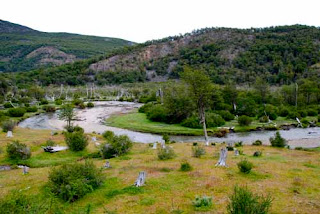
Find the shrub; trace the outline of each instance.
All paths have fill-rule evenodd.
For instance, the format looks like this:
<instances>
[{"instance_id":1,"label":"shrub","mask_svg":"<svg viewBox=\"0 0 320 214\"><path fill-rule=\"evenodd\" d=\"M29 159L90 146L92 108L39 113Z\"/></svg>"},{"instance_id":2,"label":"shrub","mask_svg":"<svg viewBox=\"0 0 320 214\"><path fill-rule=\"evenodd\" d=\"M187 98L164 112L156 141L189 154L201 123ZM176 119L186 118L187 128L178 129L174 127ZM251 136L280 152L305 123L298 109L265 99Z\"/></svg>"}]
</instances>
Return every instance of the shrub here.
<instances>
[{"instance_id":1,"label":"shrub","mask_svg":"<svg viewBox=\"0 0 320 214\"><path fill-rule=\"evenodd\" d=\"M202 197L196 196L195 200L192 202L194 207L195 207L197 211L198 210L204 211L208 210L212 207L213 203L212 204L212 199L211 197L203 196Z\"/></svg>"},{"instance_id":2,"label":"shrub","mask_svg":"<svg viewBox=\"0 0 320 214\"><path fill-rule=\"evenodd\" d=\"M229 196L230 201L227 207L227 210L229 214L267 214L271 206L272 202L272 198L269 196L266 197L255 195L246 187L241 187L235 186L233 195Z\"/></svg>"},{"instance_id":3,"label":"shrub","mask_svg":"<svg viewBox=\"0 0 320 214\"><path fill-rule=\"evenodd\" d=\"M280 147L282 148L286 146L286 140L283 138L281 136L279 132L276 132L275 137L276 138L271 138L269 139L272 146L275 147Z\"/></svg>"},{"instance_id":4,"label":"shrub","mask_svg":"<svg viewBox=\"0 0 320 214\"><path fill-rule=\"evenodd\" d=\"M94 107L94 103L90 102L88 102L87 105L88 108L93 108Z\"/></svg>"},{"instance_id":5,"label":"shrub","mask_svg":"<svg viewBox=\"0 0 320 214\"><path fill-rule=\"evenodd\" d=\"M83 104L83 101L79 99L74 99L72 102L73 105L77 106L81 104L82 102Z\"/></svg>"},{"instance_id":6,"label":"shrub","mask_svg":"<svg viewBox=\"0 0 320 214\"><path fill-rule=\"evenodd\" d=\"M6 149L8 157L11 159L18 160L23 160L27 159L31 157L31 151L29 147L26 146L28 145L23 144L18 141L11 142L13 143L8 144Z\"/></svg>"},{"instance_id":7,"label":"shrub","mask_svg":"<svg viewBox=\"0 0 320 214\"><path fill-rule=\"evenodd\" d=\"M256 140L256 141L252 143L252 145L257 146L261 146L262 145L262 141L260 140Z\"/></svg>"},{"instance_id":8,"label":"shrub","mask_svg":"<svg viewBox=\"0 0 320 214\"><path fill-rule=\"evenodd\" d=\"M288 115L287 116L288 119L294 119L295 120L297 118L301 118L301 116L298 112L294 111L290 111Z\"/></svg>"},{"instance_id":9,"label":"shrub","mask_svg":"<svg viewBox=\"0 0 320 214\"><path fill-rule=\"evenodd\" d=\"M149 103L145 104L138 109L139 113L147 113L149 110L154 104L152 103Z\"/></svg>"},{"instance_id":10,"label":"shrub","mask_svg":"<svg viewBox=\"0 0 320 214\"><path fill-rule=\"evenodd\" d=\"M55 99L55 104L58 105L62 105L62 103L63 103L61 99L57 99L56 101Z\"/></svg>"},{"instance_id":11,"label":"shrub","mask_svg":"<svg viewBox=\"0 0 320 214\"><path fill-rule=\"evenodd\" d=\"M1 128L2 126L2 131L4 132L13 131L15 126L16 126L16 122L12 120L8 120L3 122L2 121Z\"/></svg>"},{"instance_id":12,"label":"shrub","mask_svg":"<svg viewBox=\"0 0 320 214\"><path fill-rule=\"evenodd\" d=\"M318 115L318 111L314 109L308 109L307 112L308 116L317 116Z\"/></svg>"},{"instance_id":13,"label":"shrub","mask_svg":"<svg viewBox=\"0 0 320 214\"><path fill-rule=\"evenodd\" d=\"M110 131L105 131L107 132L103 133L104 138L107 140L107 143L103 144L100 149L101 155L102 157L106 159L111 158L116 156L120 156L126 154L131 149L133 144L132 142L127 135L122 135L118 136L114 135L114 133Z\"/></svg>"},{"instance_id":14,"label":"shrub","mask_svg":"<svg viewBox=\"0 0 320 214\"><path fill-rule=\"evenodd\" d=\"M152 106L147 113L147 118L152 121L165 122L167 118L167 112L165 108L164 106L163 108L163 105L158 104L153 106Z\"/></svg>"},{"instance_id":15,"label":"shrub","mask_svg":"<svg viewBox=\"0 0 320 214\"><path fill-rule=\"evenodd\" d=\"M225 128L221 128L215 132L214 136L220 138L225 137L229 132L229 130Z\"/></svg>"},{"instance_id":16,"label":"shrub","mask_svg":"<svg viewBox=\"0 0 320 214\"><path fill-rule=\"evenodd\" d=\"M193 142L193 146L197 146L199 144L197 142Z\"/></svg>"},{"instance_id":17,"label":"shrub","mask_svg":"<svg viewBox=\"0 0 320 214\"><path fill-rule=\"evenodd\" d=\"M162 137L162 138L165 142L167 144L171 143L170 142L170 136L168 134L164 134Z\"/></svg>"},{"instance_id":18,"label":"shrub","mask_svg":"<svg viewBox=\"0 0 320 214\"><path fill-rule=\"evenodd\" d=\"M45 105L49 104L48 100L44 99L41 99L40 104L41 105Z\"/></svg>"},{"instance_id":19,"label":"shrub","mask_svg":"<svg viewBox=\"0 0 320 214\"><path fill-rule=\"evenodd\" d=\"M255 151L253 155L254 157L258 157L262 156L262 152L260 151Z\"/></svg>"},{"instance_id":20,"label":"shrub","mask_svg":"<svg viewBox=\"0 0 320 214\"><path fill-rule=\"evenodd\" d=\"M200 122L199 118L195 115L193 115L189 117L182 121L181 125L185 127L194 128L200 128L203 126L200 123Z\"/></svg>"},{"instance_id":21,"label":"shrub","mask_svg":"<svg viewBox=\"0 0 320 214\"><path fill-rule=\"evenodd\" d=\"M96 168L92 162L87 161L83 164L77 163L63 165L59 168L53 168L49 174L49 180L47 184L52 193L65 201L72 202L80 198L96 189L103 183L103 179L101 171Z\"/></svg>"},{"instance_id":22,"label":"shrub","mask_svg":"<svg viewBox=\"0 0 320 214\"><path fill-rule=\"evenodd\" d=\"M67 132L71 133L74 132L79 132L84 133L84 129L81 127L77 125L78 126L67 126L63 127L67 130Z\"/></svg>"},{"instance_id":23,"label":"shrub","mask_svg":"<svg viewBox=\"0 0 320 214\"><path fill-rule=\"evenodd\" d=\"M87 106L83 103L80 103L78 106L79 109L85 109L86 107Z\"/></svg>"},{"instance_id":24,"label":"shrub","mask_svg":"<svg viewBox=\"0 0 320 214\"><path fill-rule=\"evenodd\" d=\"M298 112L302 118L306 117L308 114L306 110L299 110Z\"/></svg>"},{"instance_id":25,"label":"shrub","mask_svg":"<svg viewBox=\"0 0 320 214\"><path fill-rule=\"evenodd\" d=\"M252 120L251 118L245 115L243 115L238 118L238 122L240 126L247 126L251 124Z\"/></svg>"},{"instance_id":26,"label":"shrub","mask_svg":"<svg viewBox=\"0 0 320 214\"><path fill-rule=\"evenodd\" d=\"M85 149L88 144L88 139L84 133L79 131L75 131L73 132L65 132L64 134L66 143L71 151L81 151Z\"/></svg>"},{"instance_id":27,"label":"shrub","mask_svg":"<svg viewBox=\"0 0 320 214\"><path fill-rule=\"evenodd\" d=\"M45 146L54 146L55 144L56 143L52 140L50 139L46 141Z\"/></svg>"},{"instance_id":28,"label":"shrub","mask_svg":"<svg viewBox=\"0 0 320 214\"><path fill-rule=\"evenodd\" d=\"M45 110L47 112L55 112L56 110L56 108L54 106L50 105L45 105L44 107L43 105L43 110Z\"/></svg>"},{"instance_id":29,"label":"shrub","mask_svg":"<svg viewBox=\"0 0 320 214\"><path fill-rule=\"evenodd\" d=\"M12 104L9 102L5 103L4 104L4 108L13 108Z\"/></svg>"},{"instance_id":30,"label":"shrub","mask_svg":"<svg viewBox=\"0 0 320 214\"><path fill-rule=\"evenodd\" d=\"M240 142L235 143L235 147L242 147L243 146L243 142L242 141L238 141Z\"/></svg>"},{"instance_id":31,"label":"shrub","mask_svg":"<svg viewBox=\"0 0 320 214\"><path fill-rule=\"evenodd\" d=\"M203 154L204 156L206 152L204 147L202 146L193 146L192 149L192 153L193 157L200 158Z\"/></svg>"},{"instance_id":32,"label":"shrub","mask_svg":"<svg viewBox=\"0 0 320 214\"><path fill-rule=\"evenodd\" d=\"M166 160L174 158L176 156L174 150L170 147L166 146L168 147L162 148L162 147L158 149L158 159L161 160Z\"/></svg>"},{"instance_id":33,"label":"shrub","mask_svg":"<svg viewBox=\"0 0 320 214\"><path fill-rule=\"evenodd\" d=\"M9 116L14 117L20 117L24 116L25 112L26 114L26 109L22 108L10 108L8 111Z\"/></svg>"},{"instance_id":34,"label":"shrub","mask_svg":"<svg viewBox=\"0 0 320 214\"><path fill-rule=\"evenodd\" d=\"M245 159L243 160L242 160L237 164L240 171L247 174L250 173L251 169L252 169L253 165L252 163Z\"/></svg>"},{"instance_id":35,"label":"shrub","mask_svg":"<svg viewBox=\"0 0 320 214\"><path fill-rule=\"evenodd\" d=\"M218 113L225 121L229 121L233 120L235 116L231 113L229 112L231 111L225 110L220 110L222 111L218 111Z\"/></svg>"},{"instance_id":36,"label":"shrub","mask_svg":"<svg viewBox=\"0 0 320 214\"><path fill-rule=\"evenodd\" d=\"M218 127L223 125L225 124L225 120L218 114L212 113L207 113L206 116L206 124L208 128L214 127Z\"/></svg>"},{"instance_id":37,"label":"shrub","mask_svg":"<svg viewBox=\"0 0 320 214\"><path fill-rule=\"evenodd\" d=\"M309 123L308 119L304 118L301 120L301 122L303 126L304 127L306 127L310 124Z\"/></svg>"},{"instance_id":38,"label":"shrub","mask_svg":"<svg viewBox=\"0 0 320 214\"><path fill-rule=\"evenodd\" d=\"M39 109L35 106L30 106L32 107L27 107L26 110L28 112L37 112L38 110Z\"/></svg>"},{"instance_id":39,"label":"shrub","mask_svg":"<svg viewBox=\"0 0 320 214\"><path fill-rule=\"evenodd\" d=\"M289 113L289 110L286 108L284 107L279 110L279 115L282 117L287 117Z\"/></svg>"},{"instance_id":40,"label":"shrub","mask_svg":"<svg viewBox=\"0 0 320 214\"><path fill-rule=\"evenodd\" d=\"M190 171L192 170L192 166L187 162L183 162L182 164L181 162L180 171L181 171L185 172Z\"/></svg>"},{"instance_id":41,"label":"shrub","mask_svg":"<svg viewBox=\"0 0 320 214\"><path fill-rule=\"evenodd\" d=\"M265 123L269 122L269 118L267 116L263 116L259 118L259 122L264 123Z\"/></svg>"}]
</instances>

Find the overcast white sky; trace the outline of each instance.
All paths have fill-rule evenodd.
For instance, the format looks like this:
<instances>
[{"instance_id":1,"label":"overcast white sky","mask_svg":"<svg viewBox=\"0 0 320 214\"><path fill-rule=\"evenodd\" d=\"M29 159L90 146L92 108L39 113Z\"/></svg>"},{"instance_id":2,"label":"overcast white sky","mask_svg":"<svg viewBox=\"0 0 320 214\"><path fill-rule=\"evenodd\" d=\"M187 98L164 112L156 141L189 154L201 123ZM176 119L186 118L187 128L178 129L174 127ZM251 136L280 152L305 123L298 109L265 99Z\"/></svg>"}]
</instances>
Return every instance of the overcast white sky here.
<instances>
[{"instance_id":1,"label":"overcast white sky","mask_svg":"<svg viewBox=\"0 0 320 214\"><path fill-rule=\"evenodd\" d=\"M303 1L291 0L192 0L86 0L1 0L0 7L0 19L27 26L37 30L48 32L65 32L121 38L137 42L142 42L153 39L157 39L182 33L205 27L232 27L239 28L262 27L280 25L303 24L316 26L320 26L320 0L303 0Z\"/></svg>"}]
</instances>

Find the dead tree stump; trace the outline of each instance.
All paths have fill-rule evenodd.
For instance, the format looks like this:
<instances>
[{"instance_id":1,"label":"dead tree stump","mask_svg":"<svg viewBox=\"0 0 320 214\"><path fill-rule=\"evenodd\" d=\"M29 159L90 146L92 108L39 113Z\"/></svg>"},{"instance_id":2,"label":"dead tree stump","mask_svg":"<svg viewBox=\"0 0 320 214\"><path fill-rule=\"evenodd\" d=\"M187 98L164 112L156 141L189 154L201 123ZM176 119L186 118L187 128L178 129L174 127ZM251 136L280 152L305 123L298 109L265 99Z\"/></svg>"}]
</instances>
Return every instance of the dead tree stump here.
<instances>
[{"instance_id":1,"label":"dead tree stump","mask_svg":"<svg viewBox=\"0 0 320 214\"><path fill-rule=\"evenodd\" d=\"M235 156L239 156L239 151L240 150L236 149L233 151L235 152Z\"/></svg>"},{"instance_id":2,"label":"dead tree stump","mask_svg":"<svg viewBox=\"0 0 320 214\"><path fill-rule=\"evenodd\" d=\"M157 142L153 143L153 145L152 149L157 149Z\"/></svg>"},{"instance_id":3,"label":"dead tree stump","mask_svg":"<svg viewBox=\"0 0 320 214\"><path fill-rule=\"evenodd\" d=\"M140 174L139 175L134 185L137 187L140 187L144 185L146 177L146 173L143 171L138 173Z\"/></svg>"},{"instance_id":4,"label":"dead tree stump","mask_svg":"<svg viewBox=\"0 0 320 214\"><path fill-rule=\"evenodd\" d=\"M220 155L218 163L217 162L216 166L222 166L226 167L227 166L226 163L227 154L227 150L225 147L220 150Z\"/></svg>"},{"instance_id":5,"label":"dead tree stump","mask_svg":"<svg viewBox=\"0 0 320 214\"><path fill-rule=\"evenodd\" d=\"M23 166L23 172L24 176L26 173L27 175L29 171L29 167L25 166Z\"/></svg>"},{"instance_id":6,"label":"dead tree stump","mask_svg":"<svg viewBox=\"0 0 320 214\"><path fill-rule=\"evenodd\" d=\"M104 168L111 168L110 164L111 163L107 160L104 166Z\"/></svg>"},{"instance_id":7,"label":"dead tree stump","mask_svg":"<svg viewBox=\"0 0 320 214\"><path fill-rule=\"evenodd\" d=\"M7 138L12 138L13 136L13 135L12 131L8 131L7 134Z\"/></svg>"}]
</instances>

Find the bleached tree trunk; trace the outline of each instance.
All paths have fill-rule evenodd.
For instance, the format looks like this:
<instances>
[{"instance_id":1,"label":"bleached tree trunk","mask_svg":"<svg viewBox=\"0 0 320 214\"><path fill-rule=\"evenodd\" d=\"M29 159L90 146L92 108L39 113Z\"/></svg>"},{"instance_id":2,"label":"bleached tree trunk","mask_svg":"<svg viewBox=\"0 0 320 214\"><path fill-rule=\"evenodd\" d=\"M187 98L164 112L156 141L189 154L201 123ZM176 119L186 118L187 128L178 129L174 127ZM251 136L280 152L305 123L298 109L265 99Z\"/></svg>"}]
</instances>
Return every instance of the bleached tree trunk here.
<instances>
[{"instance_id":1,"label":"bleached tree trunk","mask_svg":"<svg viewBox=\"0 0 320 214\"><path fill-rule=\"evenodd\" d=\"M104 166L104 168L111 168L110 164L111 163L107 160Z\"/></svg>"},{"instance_id":2,"label":"bleached tree trunk","mask_svg":"<svg viewBox=\"0 0 320 214\"><path fill-rule=\"evenodd\" d=\"M239 156L239 151L240 150L236 149L233 151L235 152L235 156Z\"/></svg>"},{"instance_id":3,"label":"bleached tree trunk","mask_svg":"<svg viewBox=\"0 0 320 214\"><path fill-rule=\"evenodd\" d=\"M23 166L23 172L24 176L26 173L27 175L29 171L29 167L25 166Z\"/></svg>"},{"instance_id":4,"label":"bleached tree trunk","mask_svg":"<svg viewBox=\"0 0 320 214\"><path fill-rule=\"evenodd\" d=\"M204 108L201 108L200 111L200 120L203 126L204 135L205 139L205 145L208 146L209 146L209 142L208 137L206 126L205 113Z\"/></svg>"},{"instance_id":5,"label":"bleached tree trunk","mask_svg":"<svg viewBox=\"0 0 320 214\"><path fill-rule=\"evenodd\" d=\"M157 142L156 142L154 143L153 144L153 149L157 149Z\"/></svg>"},{"instance_id":6,"label":"bleached tree trunk","mask_svg":"<svg viewBox=\"0 0 320 214\"><path fill-rule=\"evenodd\" d=\"M146 173L142 171L143 172L139 172L139 175L134 185L137 187L140 187L144 185L146 177Z\"/></svg>"},{"instance_id":7,"label":"bleached tree trunk","mask_svg":"<svg viewBox=\"0 0 320 214\"><path fill-rule=\"evenodd\" d=\"M226 163L227 154L227 150L225 147L220 150L220 155L219 160L217 164L214 166L222 166L226 167L227 166Z\"/></svg>"}]
</instances>

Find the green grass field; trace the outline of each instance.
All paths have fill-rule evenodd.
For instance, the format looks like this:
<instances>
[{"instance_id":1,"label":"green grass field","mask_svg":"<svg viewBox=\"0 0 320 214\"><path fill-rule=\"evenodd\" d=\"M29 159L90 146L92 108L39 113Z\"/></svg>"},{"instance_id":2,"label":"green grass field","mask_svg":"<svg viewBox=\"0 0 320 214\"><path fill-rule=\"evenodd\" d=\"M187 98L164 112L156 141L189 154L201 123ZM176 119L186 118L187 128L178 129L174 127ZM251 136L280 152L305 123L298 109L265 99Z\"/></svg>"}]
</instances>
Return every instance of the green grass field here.
<instances>
[{"instance_id":1,"label":"green grass field","mask_svg":"<svg viewBox=\"0 0 320 214\"><path fill-rule=\"evenodd\" d=\"M59 207L62 213L85 213L89 206L91 213L155 213L159 214L166 213L200 213L192 205L192 201L198 195L212 196L214 205L207 213L226 213L226 207L234 185L245 185L255 193L266 195L270 194L273 198L272 207L270 213L320 213L320 169L319 148L312 151L302 151L274 148L266 146L247 146L241 147L245 155L235 156L232 151L228 152L227 168L223 168L214 166L218 160L221 145L206 147L206 154L200 158L195 158L191 156L192 144L186 143L177 143L171 145L177 155L173 160L161 161L157 159L157 151L152 149L149 145L136 143L131 151L125 156L110 159L112 169L103 169L105 180L103 185L98 189L73 203L67 203L56 198L52 198L55 207ZM87 155L99 149L91 142L85 151L78 153L68 151L50 154L43 152L41 145L50 138L59 144L64 145L63 135L59 134L54 136L50 136L50 131L42 130L33 130L18 128L14 131L14 139L7 139L4 133L0 133L0 147L2 151L0 155L0 164L15 164L7 160L5 149L6 144L14 140L19 140L32 148L32 156L26 163L31 167L28 175L23 175L21 169L15 169L8 171L0 171L0 201L16 190L31 196L35 199L39 197L50 199L45 190L45 185L48 179L48 174L52 167L56 167L63 163L82 162ZM250 174L240 173L236 163L245 158L255 165ZM146 185L137 190L132 188L140 170L147 173ZM180 163L187 160L192 165L193 170L189 172L180 172ZM93 159L94 164L98 167L102 167L106 161L101 159ZM252 154L258 150L262 151L262 157L253 157ZM102 137L97 135L98 141L103 142Z\"/></svg>"},{"instance_id":2,"label":"green grass field","mask_svg":"<svg viewBox=\"0 0 320 214\"><path fill-rule=\"evenodd\" d=\"M131 112L133 113L125 114L115 115L107 119L106 124L110 126L132 130L137 131L158 134L184 135L202 135L203 133L202 129L196 129L192 128L184 127L178 124L169 124L161 122L154 122L147 119L146 114L135 112ZM234 127L235 132L242 132L256 130L257 127L266 127L270 125L264 123L254 120L250 126L239 126L237 120L233 120L226 123L223 127ZM289 119L283 117L279 117L274 121L278 126L285 124L297 124L297 121ZM208 132L212 133L218 130L218 128L207 128ZM314 117L307 117L308 120L315 119Z\"/></svg>"}]
</instances>

